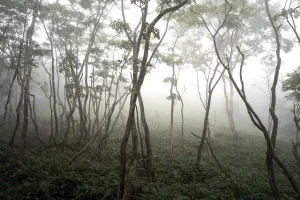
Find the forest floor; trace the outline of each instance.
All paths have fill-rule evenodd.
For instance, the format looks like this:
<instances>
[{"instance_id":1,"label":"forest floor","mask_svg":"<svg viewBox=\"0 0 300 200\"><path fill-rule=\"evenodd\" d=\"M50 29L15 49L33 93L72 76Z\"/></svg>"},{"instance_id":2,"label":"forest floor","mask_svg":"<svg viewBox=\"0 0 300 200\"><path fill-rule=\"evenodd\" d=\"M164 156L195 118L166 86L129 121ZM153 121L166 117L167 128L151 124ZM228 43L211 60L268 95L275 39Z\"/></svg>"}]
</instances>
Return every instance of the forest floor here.
<instances>
[{"instance_id":1,"label":"forest floor","mask_svg":"<svg viewBox=\"0 0 300 200\"><path fill-rule=\"evenodd\" d=\"M251 135L241 135L238 142L234 142L229 134L216 134L213 146L214 152L226 172L230 175L234 182L230 181L220 169L213 159L209 159L207 152L204 152L200 170L195 168L196 150L200 140L190 134L185 137L184 150L182 149L179 136L175 138L175 164L170 164L168 132L151 135L154 169L156 181L153 183L149 183L141 166L142 159L139 160L138 177L134 179L135 199L162 199L166 200L173 199L179 200L194 199L270 199L270 195L265 164L265 143L263 137ZM106 149L99 152L90 150L82 155L73 163L69 164L70 159L78 152L70 149L60 149L50 146L42 146L29 149L26 154L27 159L25 164L22 168L16 161L17 153L16 149L7 154L7 140L3 140L5 133L1 133L0 154L0 199L115 199L118 187L118 180L120 136L110 139ZM278 140L279 155L293 175L299 186L300 183L300 169L292 156L290 143ZM296 198L289 183L277 166L276 168L276 176L281 197L280 199L292 199ZM132 146L128 144L129 154Z\"/></svg>"}]
</instances>

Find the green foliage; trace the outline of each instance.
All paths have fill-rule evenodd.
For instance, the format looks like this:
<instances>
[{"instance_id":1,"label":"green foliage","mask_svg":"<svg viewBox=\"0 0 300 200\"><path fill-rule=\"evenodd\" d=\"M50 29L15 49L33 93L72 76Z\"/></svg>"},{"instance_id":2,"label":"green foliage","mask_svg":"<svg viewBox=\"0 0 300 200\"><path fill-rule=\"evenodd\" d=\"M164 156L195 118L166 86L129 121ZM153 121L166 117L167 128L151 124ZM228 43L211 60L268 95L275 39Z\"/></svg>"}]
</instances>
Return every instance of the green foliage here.
<instances>
[{"instance_id":1,"label":"green foliage","mask_svg":"<svg viewBox=\"0 0 300 200\"><path fill-rule=\"evenodd\" d=\"M107 43L109 46L113 47L117 47L121 49L129 50L131 49L131 45L130 41L126 40L122 40L110 39L112 40L108 40Z\"/></svg>"},{"instance_id":2,"label":"green foliage","mask_svg":"<svg viewBox=\"0 0 300 200\"><path fill-rule=\"evenodd\" d=\"M154 27L153 31L152 29L152 33L154 37L155 38L160 39L160 30Z\"/></svg>"},{"instance_id":3,"label":"green foliage","mask_svg":"<svg viewBox=\"0 0 300 200\"><path fill-rule=\"evenodd\" d=\"M233 29L239 26L240 21L240 17L239 13L230 13L224 25L225 27L229 29Z\"/></svg>"},{"instance_id":4,"label":"green foliage","mask_svg":"<svg viewBox=\"0 0 300 200\"><path fill-rule=\"evenodd\" d=\"M87 9L91 8L91 7L94 1L95 2L94 0L93 0L80 0L79 3L79 4L82 8Z\"/></svg>"},{"instance_id":5,"label":"green foliage","mask_svg":"<svg viewBox=\"0 0 300 200\"><path fill-rule=\"evenodd\" d=\"M80 67L80 63L78 59L74 53L70 51L67 51L65 56L59 64L58 68L60 73L65 72L67 76L71 76L72 74L72 70L78 69Z\"/></svg>"},{"instance_id":6,"label":"green foliage","mask_svg":"<svg viewBox=\"0 0 300 200\"><path fill-rule=\"evenodd\" d=\"M131 36L132 32L128 23L124 24L122 20L118 19L119 20L115 20L110 23L110 27L114 30L119 34L125 33L124 32L126 29Z\"/></svg>"},{"instance_id":7,"label":"green foliage","mask_svg":"<svg viewBox=\"0 0 300 200\"><path fill-rule=\"evenodd\" d=\"M169 164L167 127L152 135L154 167L156 179L155 183L148 183L140 162L138 169L139 176L142 180L137 183L135 197L137 199L164 199L168 200L175 199L187 200L192 199L208 199L212 200L227 199L252 199L261 200L270 199L270 192L268 187L266 170L264 162L265 156L265 143L262 137L250 135L241 135L239 142L234 142L224 128L216 134L216 140L213 147L216 155L224 168L238 184L238 186L232 184L219 169L213 160L211 162L204 151L202 164L200 170L194 167L197 146L199 141L192 136L185 135L185 151L180 148L175 148L176 159L174 165ZM66 149L59 149L49 146L39 147L28 151L28 157L24 167L20 167L16 162L17 152L13 151L9 154L5 149L7 141L3 141L5 135L1 131L0 146L0 199L96 199L116 199L118 184L118 157L118 140L112 138L108 144L107 149L99 154L94 151L85 152L75 163L69 165L68 161L76 152ZM293 199L294 195L284 175L276 168L277 177L280 189L281 199ZM290 153L290 143L278 141L278 148L283 150L280 155L290 169L296 169L297 164ZM175 136L175 144L180 144L180 137ZM293 170L295 176L300 173L300 170ZM194 124L190 129L195 129Z\"/></svg>"},{"instance_id":8,"label":"green foliage","mask_svg":"<svg viewBox=\"0 0 300 200\"><path fill-rule=\"evenodd\" d=\"M120 75L119 78L120 81L124 83L129 83L129 82L128 78L126 78L122 75Z\"/></svg>"},{"instance_id":9,"label":"green foliage","mask_svg":"<svg viewBox=\"0 0 300 200\"><path fill-rule=\"evenodd\" d=\"M170 83L174 85L177 85L177 79L175 78L169 77L165 77L167 78L164 78L163 82L166 83Z\"/></svg>"},{"instance_id":10,"label":"green foliage","mask_svg":"<svg viewBox=\"0 0 300 200\"><path fill-rule=\"evenodd\" d=\"M275 15L273 16L275 17L273 17L275 21L282 19L289 18L290 13L296 20L300 15L300 6L296 6L295 8L283 9Z\"/></svg>"},{"instance_id":11,"label":"green foliage","mask_svg":"<svg viewBox=\"0 0 300 200\"><path fill-rule=\"evenodd\" d=\"M169 66L178 65L176 66L183 65L183 61L181 56L177 54L166 54L164 55L162 54L159 55L160 62L167 64ZM173 49L171 48L170 48L171 50Z\"/></svg>"},{"instance_id":12,"label":"green foliage","mask_svg":"<svg viewBox=\"0 0 300 200\"><path fill-rule=\"evenodd\" d=\"M172 93L172 95L167 96L166 99L169 100L175 100L177 98L177 94L176 93Z\"/></svg>"},{"instance_id":13,"label":"green foliage","mask_svg":"<svg viewBox=\"0 0 300 200\"><path fill-rule=\"evenodd\" d=\"M117 171L112 169L109 165L102 167L96 164L92 164L87 162L82 162L73 166L69 166L67 162L72 152L61 151L53 149L39 149L30 153L29 160L27 164L28 168L19 168L12 156L9 156L2 153L0 155L2 163L0 170L3 176L1 182L4 181L1 185L0 199L28 199L109 199L114 199L117 191L118 181L118 176Z\"/></svg>"},{"instance_id":14,"label":"green foliage","mask_svg":"<svg viewBox=\"0 0 300 200\"><path fill-rule=\"evenodd\" d=\"M164 2L159 2L161 5L162 3L170 6L171 5L178 4L182 2L184 0L161 0ZM140 2L141 4L145 4L145 1L143 0L131 0L131 4L137 4L137 2ZM146 0L149 1L151 0Z\"/></svg>"},{"instance_id":15,"label":"green foliage","mask_svg":"<svg viewBox=\"0 0 300 200\"><path fill-rule=\"evenodd\" d=\"M298 67L294 72L290 73L287 74L287 79L285 79L282 83L282 89L284 92L288 92L288 93L287 97L290 99L295 101L298 102L300 101L300 67Z\"/></svg>"}]
</instances>

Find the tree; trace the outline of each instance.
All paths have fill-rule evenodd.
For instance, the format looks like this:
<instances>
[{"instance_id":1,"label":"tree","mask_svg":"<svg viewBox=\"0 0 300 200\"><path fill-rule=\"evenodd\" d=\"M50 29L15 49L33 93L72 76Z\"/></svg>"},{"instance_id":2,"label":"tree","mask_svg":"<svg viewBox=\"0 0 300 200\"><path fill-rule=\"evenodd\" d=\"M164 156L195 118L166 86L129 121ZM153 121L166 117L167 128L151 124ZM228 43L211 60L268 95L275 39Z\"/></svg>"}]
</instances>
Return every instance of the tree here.
<instances>
[{"instance_id":1,"label":"tree","mask_svg":"<svg viewBox=\"0 0 300 200\"><path fill-rule=\"evenodd\" d=\"M124 7L124 0L121 1L122 7L123 25L123 29L127 37L131 44L133 49L132 62L132 90L130 100L129 111L124 136L121 144L120 153L120 174L118 195L118 199L122 199L124 194L125 183L126 161L126 149L130 133L132 129L134 119L135 119L134 115L137 98L139 97L140 106L143 108L142 100L140 92L145 76L147 72L148 65L153 57L151 55L149 58L149 50L152 33L153 36L159 38L159 30L154 27L158 21L162 19L162 17L175 11L179 9L188 3L188 0L180 1L173 1L167 4L163 3L158 5L161 10L159 14L149 23L147 20L148 13L149 1L131 1L132 4L139 7L142 14L140 21L134 30L132 31L126 21ZM149 133L146 122L144 113L141 108L142 120L145 131L146 142L147 150L150 151L147 160L147 167L148 177L150 181L153 180L152 170L151 149L149 141ZM142 44L142 41L144 41L144 45L142 53L142 59L139 59L139 56Z\"/></svg>"},{"instance_id":2,"label":"tree","mask_svg":"<svg viewBox=\"0 0 300 200\"><path fill-rule=\"evenodd\" d=\"M33 44L33 36L35 28L35 24L38 16L41 1L37 0L33 3L32 7L33 11L32 16L31 23L26 32L25 51L24 59L25 57L24 66L24 75L21 86L24 91L23 114L23 124L21 136L22 140L22 143L20 153L20 160L23 162L25 158L25 153L27 142L27 136L29 116L30 94L30 86L32 71L34 65L33 60L33 54L32 50Z\"/></svg>"},{"instance_id":3,"label":"tree","mask_svg":"<svg viewBox=\"0 0 300 200\"><path fill-rule=\"evenodd\" d=\"M171 101L170 114L170 144L171 164L175 163L174 162L175 157L174 154L174 118L175 100L177 100L181 102L181 128L182 144L182 148L183 146L183 128L184 124L183 113L183 105L182 94L181 96L178 90L178 82L179 74L180 70L178 70L178 74L176 78L176 71L175 66L177 65L178 66L182 65L182 59L179 55L175 53L175 49L179 40L187 30L185 27L179 29L181 30L177 30L174 26L173 28L176 34L174 44L168 49L172 51L171 52L171 53L167 55L161 55L161 61L165 63L172 68L172 75L171 77L167 77L162 81L165 83L170 83L170 87L169 96L167 96L167 99Z\"/></svg>"},{"instance_id":4,"label":"tree","mask_svg":"<svg viewBox=\"0 0 300 200\"><path fill-rule=\"evenodd\" d=\"M34 110L35 102L34 95L30 94L30 89L33 69L37 66L39 58L45 54L40 45L34 40L35 28L40 9L41 1L35 0L37 1L25 2L9 1L3 4L2 14L4 14L5 18L4 22L1 26L2 30L1 41L2 46L1 51L1 57L14 72L9 86L2 125L5 122L8 110L8 106L11 101L11 94L16 81L21 90L16 108L16 119L15 124L9 144L9 147L12 148L14 144L16 135L19 129L22 120L21 140L21 144L19 160L24 163L25 157L25 152L27 144L27 137L29 120L29 116L34 124L35 130L39 131L36 123ZM32 103L30 99L31 95L34 98Z\"/></svg>"},{"instance_id":5,"label":"tree","mask_svg":"<svg viewBox=\"0 0 300 200\"><path fill-rule=\"evenodd\" d=\"M279 36L279 32L280 26L278 27L276 26L270 13L269 4L267 0L265 0L265 6L266 12L272 28L274 34L276 45L276 56L277 62L274 75L271 91L271 106L269 110L273 120L272 132L270 136L265 126L262 122L260 118L254 110L250 104L247 99L243 78L242 70L244 65L245 54L243 54L239 46L236 47L241 57L240 66L240 81L241 87L238 86L229 68L229 64L228 60L224 60L219 51L217 41L217 37L222 28L224 28L225 23L232 9L232 5L226 0L225 1L225 14L223 19L221 23L215 31L213 31L208 27L206 22L204 21L206 27L210 34L214 44L214 48L217 55L219 61L224 68L228 73L228 75L240 97L241 97L247 109L250 118L253 123L263 134L267 144L267 148L266 159L268 175L269 183L272 193L273 197L277 198L279 194L275 178L274 165L273 161L275 161L283 171L283 172L288 179L293 188L295 192L299 195L298 190L295 181L288 170L275 153L274 149L276 141L277 132L278 126L278 119L276 115L275 109L276 105L276 88L278 80L278 77L281 65L281 58L280 53L281 45Z\"/></svg>"},{"instance_id":6,"label":"tree","mask_svg":"<svg viewBox=\"0 0 300 200\"><path fill-rule=\"evenodd\" d=\"M8 81L3 83L7 89L6 97L2 122L1 122L0 126L2 126L6 121L7 114L13 112L11 109L13 107L11 103L13 98L12 95L14 90L21 86L20 74L24 63L25 44L26 36L26 32L28 28L29 19L29 15L31 10L31 6L26 3L17 1L8 1L6 2L1 2L2 9L1 10L1 16L3 16L3 22L1 25L1 60L4 65L1 71L2 72L12 73L12 77L9 78ZM16 112L16 121L10 142L9 144L10 148L14 146L15 137L17 133L21 119L21 109L23 98L24 90L21 89L20 96L17 106L15 106ZM17 96L14 98L18 98Z\"/></svg>"},{"instance_id":7,"label":"tree","mask_svg":"<svg viewBox=\"0 0 300 200\"><path fill-rule=\"evenodd\" d=\"M205 113L203 122L201 139L199 147L198 147L196 163L196 167L199 168L205 140L207 139L208 142L211 142L211 125L209 116L210 112L213 93L224 73L224 70L220 70L220 66L216 58L215 54L210 47L206 47L201 44L204 40L209 39L206 34L199 23L199 26L189 30L188 37L184 42L183 48L184 50L182 54L184 58L184 62L191 65L195 71L196 78L197 82L197 91L199 98L201 104L203 108ZM204 84L203 88L202 86L200 77L203 79ZM199 37L200 39L200 34L202 36L200 41ZM205 89L202 92L201 88Z\"/></svg>"},{"instance_id":8,"label":"tree","mask_svg":"<svg viewBox=\"0 0 300 200\"><path fill-rule=\"evenodd\" d=\"M275 15L275 20L278 20L283 18L287 23L290 28L291 28L295 38L294 41L298 42L300 45L300 38L299 31L297 26L298 20L299 22L300 11L300 7L299 2L292 0L286 0L284 6L284 7L280 12Z\"/></svg>"},{"instance_id":9,"label":"tree","mask_svg":"<svg viewBox=\"0 0 300 200\"><path fill-rule=\"evenodd\" d=\"M299 73L300 67L293 72L288 74L287 75L286 79L282 82L282 89L284 92L288 92L288 95L285 97L294 103L292 111L294 118L294 123L296 127L296 129L295 140L292 140L293 144L292 152L294 157L300 166L300 154L298 148L299 150L300 144L300 132L299 134L300 128L300 101L300 71Z\"/></svg>"},{"instance_id":10,"label":"tree","mask_svg":"<svg viewBox=\"0 0 300 200\"><path fill-rule=\"evenodd\" d=\"M113 129L117 118L112 120L112 116L115 111L115 105L121 102L117 95L122 84L126 85L127 80L123 75L123 70L127 65L126 56L130 50L126 44L122 41L113 41L108 35L103 32L103 28L112 28L107 26L110 22L107 18L115 3L108 0L106 1L71 1L64 5L57 3L45 4L43 8L43 14L40 18L47 36L49 49L51 53L50 74L51 79L50 81L53 113L54 119L54 141L62 140L61 144L66 145L69 141L70 131L74 132L74 139L78 145L88 140L94 140L98 136L99 146L105 140ZM61 102L59 90L60 74L64 75L64 91L66 103ZM60 129L62 133L58 136L58 126L56 126L55 107L56 102L62 112L60 115ZM104 111L99 118L100 108L104 104ZM118 59L114 54L119 51L122 56ZM123 98L127 95L127 90L119 96ZM101 127L105 125L105 131L101 134ZM76 119L76 113L79 113L79 120ZM75 127L77 121L79 126L77 130ZM50 8L54 12L47 12Z\"/></svg>"}]
</instances>

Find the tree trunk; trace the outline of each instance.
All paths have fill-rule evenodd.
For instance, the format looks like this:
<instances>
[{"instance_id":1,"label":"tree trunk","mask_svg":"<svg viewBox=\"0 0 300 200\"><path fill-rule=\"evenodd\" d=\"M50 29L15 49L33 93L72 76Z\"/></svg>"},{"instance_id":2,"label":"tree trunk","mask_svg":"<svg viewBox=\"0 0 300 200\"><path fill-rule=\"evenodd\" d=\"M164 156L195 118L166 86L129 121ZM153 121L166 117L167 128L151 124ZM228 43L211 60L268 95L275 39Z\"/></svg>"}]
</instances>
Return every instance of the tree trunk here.
<instances>
[{"instance_id":1,"label":"tree trunk","mask_svg":"<svg viewBox=\"0 0 300 200\"><path fill-rule=\"evenodd\" d=\"M131 131L132 139L132 153L131 164L132 164L136 161L138 153L138 141L137 132L136 123L134 119L133 122Z\"/></svg>"},{"instance_id":2,"label":"tree trunk","mask_svg":"<svg viewBox=\"0 0 300 200\"><path fill-rule=\"evenodd\" d=\"M269 185L270 186L273 198L277 198L279 197L279 193L277 185L275 178L275 173L274 168L273 157L271 152L272 150L268 148L267 150L266 157L266 161L267 169L268 173Z\"/></svg>"},{"instance_id":3,"label":"tree trunk","mask_svg":"<svg viewBox=\"0 0 300 200\"><path fill-rule=\"evenodd\" d=\"M1 122L0 127L5 123L7 113L8 109L8 104L10 103L12 88L16 79L18 73L18 69L16 68L11 82L9 88L8 94L7 95L7 99L5 104L5 108L3 117L3 121ZM20 45L20 48L22 48L22 45ZM24 42L20 43L23 44L23 43Z\"/></svg>"},{"instance_id":4,"label":"tree trunk","mask_svg":"<svg viewBox=\"0 0 300 200\"><path fill-rule=\"evenodd\" d=\"M51 51L51 60L52 58L51 68L52 72L51 72L52 90L53 103L53 107L54 125L54 135L58 135L58 123L57 106L56 90L55 75L55 63L54 50L53 43L53 39L50 35L49 41L50 39ZM54 29L53 25L53 21L52 24L52 28Z\"/></svg>"},{"instance_id":5,"label":"tree trunk","mask_svg":"<svg viewBox=\"0 0 300 200\"><path fill-rule=\"evenodd\" d=\"M223 75L222 79L224 88L225 103L226 107L226 111L230 128L234 139L238 139L238 136L235 125L233 113L233 100L234 90L233 85L230 81L229 84L230 84L229 93L229 97L228 94L226 84L227 84L225 79Z\"/></svg>"},{"instance_id":6,"label":"tree trunk","mask_svg":"<svg viewBox=\"0 0 300 200\"><path fill-rule=\"evenodd\" d=\"M31 78L32 68L33 67L29 64L27 67L29 68L25 77L24 91L24 95L23 112L23 125L21 135L21 140L22 142L20 152L20 161L23 162L24 162L25 156L25 152L27 144L27 134L28 126L29 108L29 102L30 104L29 95L29 86Z\"/></svg>"},{"instance_id":7,"label":"tree trunk","mask_svg":"<svg viewBox=\"0 0 300 200\"><path fill-rule=\"evenodd\" d=\"M144 169L147 170L146 165L144 151L144 147L142 134L140 129L140 125L139 118L138 108L136 106L136 120L137 130L139 135L140 141L141 149L143 164Z\"/></svg>"},{"instance_id":8,"label":"tree trunk","mask_svg":"<svg viewBox=\"0 0 300 200\"><path fill-rule=\"evenodd\" d=\"M88 132L87 128L86 127L86 122L83 110L83 105L81 99L81 92L80 87L78 82L77 84L76 89L78 93L77 98L79 111L80 121L80 136L77 141L76 144L79 145L84 138L87 138Z\"/></svg>"},{"instance_id":9,"label":"tree trunk","mask_svg":"<svg viewBox=\"0 0 300 200\"><path fill-rule=\"evenodd\" d=\"M75 111L76 105L76 101L77 95L79 95L77 91L77 89L76 89L73 99L72 105L71 102L69 102L70 110L67 114L66 117L66 124L63 137L62 144L62 145L66 145L68 142L68 138L71 126L71 122L73 114ZM66 96L67 100L69 98L67 94Z\"/></svg>"},{"instance_id":10,"label":"tree trunk","mask_svg":"<svg viewBox=\"0 0 300 200\"><path fill-rule=\"evenodd\" d=\"M26 63L27 73L25 74L24 81L24 88L23 115L23 125L21 135L21 139L20 158L19 158L21 162L24 162L25 158L25 152L27 144L27 136L29 112L30 97L29 94L30 85L32 72L32 64L27 61L29 63ZM31 47L32 37L34 29L34 26L35 20L37 16L34 18L35 15L34 14L32 23L28 31L28 41L26 45L27 46L26 51L28 52L24 55L29 57L27 57L28 60L31 56L31 53L29 52Z\"/></svg>"},{"instance_id":11,"label":"tree trunk","mask_svg":"<svg viewBox=\"0 0 300 200\"><path fill-rule=\"evenodd\" d=\"M175 86L178 98L181 104L181 108L180 112L181 116L181 141L182 149L184 149L184 103L182 97L185 91L185 87L184 86L184 90L182 94L179 93L178 87L178 83L180 70L179 69L178 74L176 78L177 80L177 84Z\"/></svg>"},{"instance_id":12,"label":"tree trunk","mask_svg":"<svg viewBox=\"0 0 300 200\"><path fill-rule=\"evenodd\" d=\"M296 142L295 144L293 141L293 147L292 151L293 155L297 162L300 168L300 156L298 150L298 149L300 146L300 142Z\"/></svg>"},{"instance_id":13,"label":"tree trunk","mask_svg":"<svg viewBox=\"0 0 300 200\"><path fill-rule=\"evenodd\" d=\"M136 104L137 98L137 86L135 83L133 86L133 90L131 94L130 104L128 117L127 121L124 135L122 141L120 151L120 164L119 181L118 196L117 198L118 200L123 199L125 184L126 164L126 149L128 141L130 135L130 131L131 131L134 118L134 112Z\"/></svg>"},{"instance_id":14,"label":"tree trunk","mask_svg":"<svg viewBox=\"0 0 300 200\"><path fill-rule=\"evenodd\" d=\"M170 91L171 104L170 113L170 148L171 160L171 164L174 164L174 111L175 97L173 95L173 89L175 82L175 74L174 57L174 45L173 48L173 58L172 73L172 77Z\"/></svg>"},{"instance_id":15,"label":"tree trunk","mask_svg":"<svg viewBox=\"0 0 300 200\"><path fill-rule=\"evenodd\" d=\"M26 38L25 57L25 64L24 68L26 69L26 73L24 75L24 83L23 87L24 91L23 114L23 125L21 135L21 140L22 142L20 150L20 161L24 163L25 157L25 152L27 144L27 135L29 111L29 107L30 101L29 92L31 79L32 71L32 67L33 67L31 62L32 55L31 51L32 45L32 39L35 27L36 18L38 17L39 0L36 0L34 4L33 12L32 16L32 20L27 32Z\"/></svg>"},{"instance_id":16,"label":"tree trunk","mask_svg":"<svg viewBox=\"0 0 300 200\"><path fill-rule=\"evenodd\" d=\"M18 76L19 76L20 72L19 73L19 68L21 64L22 54L24 42L24 40L22 40L19 47L18 58L16 67L13 61L12 59L12 61L15 68L15 71L12 80L10 84L9 89L5 106L5 112L4 110L3 120L1 124L0 123L0 128L5 122L5 121L7 113L8 105L10 101L12 89L15 81ZM25 36L26 30L24 29L23 33L23 37ZM21 89L22 91L22 87L21 85Z\"/></svg>"},{"instance_id":17,"label":"tree trunk","mask_svg":"<svg viewBox=\"0 0 300 200\"><path fill-rule=\"evenodd\" d=\"M36 137L41 144L45 144L44 143L40 138L39 135L39 127L37 121L35 107L35 96L33 95L31 95L33 99L31 104L31 101L29 102L30 116L32 122L34 126L35 132Z\"/></svg>"},{"instance_id":18,"label":"tree trunk","mask_svg":"<svg viewBox=\"0 0 300 200\"><path fill-rule=\"evenodd\" d=\"M136 35L136 31L133 35L133 39L129 34L126 28L124 30L127 36L130 41L133 48L132 65L133 69L132 80L132 91L130 101L129 112L127 122L123 139L121 144L120 153L120 166L118 195L117 198L119 200L123 198L124 192L125 181L126 165L126 149L132 125L134 118L134 114L137 98L139 95L142 122L145 130L145 137L147 149L147 154L151 156L148 157L148 167L152 169L151 150L150 142L149 131L146 121L142 99L140 94L140 90L144 80L147 70L148 58L150 43L150 37L155 25L163 16L167 14L175 11L185 5L189 1L185 0L175 6L166 8L160 12L148 26L146 26L146 18L148 11L148 1L146 1L142 12L147 14L142 16L140 30L137 38ZM142 39L146 40L145 41L143 51L143 56L142 61L138 64L139 57L138 59ZM124 12L124 0L121 0L123 20L126 23ZM152 173L149 179L152 180Z\"/></svg>"},{"instance_id":19,"label":"tree trunk","mask_svg":"<svg viewBox=\"0 0 300 200\"><path fill-rule=\"evenodd\" d=\"M271 15L269 10L269 6L267 0L265 0L265 3L267 14L273 29L276 41L276 54L277 62L275 70L274 77L271 89L271 104L269 110L269 112L272 118L273 122L272 127L271 142L273 149L269 147L268 147L266 160L267 164L268 173L270 186L272 191L272 195L275 199L276 198L278 197L279 193L278 189L276 185L275 175L273 162L273 158L274 156L278 157L274 154L274 149L276 146L276 140L278 128L278 118L275 111L276 107L276 88L278 81L279 72L281 67L281 54L280 56L281 46L278 32L280 27L276 27L274 23ZM273 150L273 155L271 154L272 152Z\"/></svg>"},{"instance_id":20,"label":"tree trunk","mask_svg":"<svg viewBox=\"0 0 300 200\"><path fill-rule=\"evenodd\" d=\"M24 90L22 86L23 85L20 85L21 89L21 91L19 99L16 110L16 120L14 128L12 134L9 144L9 148L11 149L13 147L15 140L16 135L20 125L21 117L21 110L23 103Z\"/></svg>"},{"instance_id":21,"label":"tree trunk","mask_svg":"<svg viewBox=\"0 0 300 200\"><path fill-rule=\"evenodd\" d=\"M209 91L207 105L205 115L204 123L203 127L202 136L200 144L198 148L198 151L196 161L196 167L199 168L200 168L200 166L201 156L205 140L206 136L207 130L209 119L209 114L210 110L211 100L212 93L210 92Z\"/></svg>"},{"instance_id":22,"label":"tree trunk","mask_svg":"<svg viewBox=\"0 0 300 200\"><path fill-rule=\"evenodd\" d=\"M155 180L155 179L152 167L152 152L150 138L150 133L148 125L146 119L144 106L143 101L141 94L139 94L138 99L139 97L139 102L141 118L142 123L144 130L145 138L146 152L147 156L146 160L147 172L148 177L150 182L154 182Z\"/></svg>"}]
</instances>

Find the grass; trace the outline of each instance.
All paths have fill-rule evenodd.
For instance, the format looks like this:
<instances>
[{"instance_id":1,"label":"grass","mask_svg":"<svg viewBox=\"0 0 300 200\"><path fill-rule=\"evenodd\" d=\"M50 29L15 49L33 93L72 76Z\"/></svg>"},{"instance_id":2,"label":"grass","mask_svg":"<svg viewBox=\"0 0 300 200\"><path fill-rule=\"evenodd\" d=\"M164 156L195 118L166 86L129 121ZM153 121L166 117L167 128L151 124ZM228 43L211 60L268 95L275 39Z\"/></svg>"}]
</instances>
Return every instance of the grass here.
<instances>
[{"instance_id":1,"label":"grass","mask_svg":"<svg viewBox=\"0 0 300 200\"><path fill-rule=\"evenodd\" d=\"M221 171L213 160L209 159L206 152L204 152L200 170L194 168L197 146L200 140L191 135L185 135L185 149L181 149L180 137L175 137L175 155L176 159L174 165L170 165L169 144L167 130L163 130L152 134L151 140L153 151L153 160L156 182L152 183L148 182L144 172L140 164L138 171L139 176L135 181L135 199L174 199L178 200L193 199L270 199L270 191L268 185L265 163L265 143L262 137L244 134L240 138L238 142L233 142L230 135L222 133L215 135L214 152L224 168L238 185L233 184ZM1 140L0 153L0 199L115 199L118 187L119 148L121 140L116 137L111 138L107 149L100 152L90 150L81 156L73 164L69 165L69 159L77 153L69 149L57 149L50 146L42 146L28 150L25 167L21 168L16 162L18 151L6 152L6 141ZM278 141L279 155L293 175L299 185L300 170L293 158L291 152L291 144L283 141ZM297 198L280 169L276 166L276 177L282 199L292 199ZM129 142L129 153L131 146Z\"/></svg>"}]
</instances>

